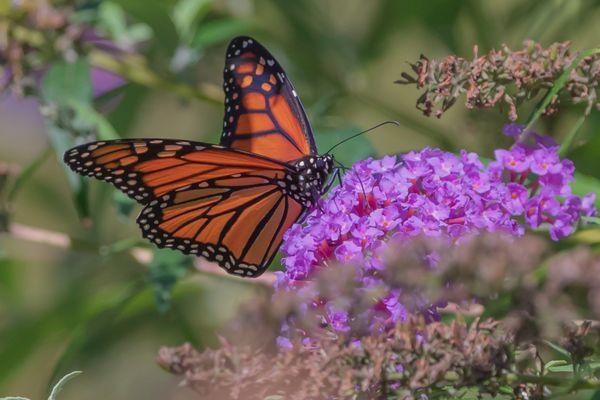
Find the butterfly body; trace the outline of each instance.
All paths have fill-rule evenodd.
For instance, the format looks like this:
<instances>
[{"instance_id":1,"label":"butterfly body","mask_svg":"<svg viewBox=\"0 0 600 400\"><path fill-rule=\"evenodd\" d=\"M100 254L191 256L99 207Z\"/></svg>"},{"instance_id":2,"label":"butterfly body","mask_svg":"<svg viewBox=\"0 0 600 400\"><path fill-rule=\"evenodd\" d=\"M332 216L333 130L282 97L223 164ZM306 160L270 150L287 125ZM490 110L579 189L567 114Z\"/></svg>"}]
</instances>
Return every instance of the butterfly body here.
<instances>
[{"instance_id":1,"label":"butterfly body","mask_svg":"<svg viewBox=\"0 0 600 400\"><path fill-rule=\"evenodd\" d=\"M295 173L286 175L285 180L277 182L283 189L284 193L288 193L296 200L302 203L305 207L310 208L316 203L323 193L324 186L328 177L334 171L333 159L331 155L327 154L323 156L308 156L295 161L291 165L296 169Z\"/></svg>"},{"instance_id":2,"label":"butterfly body","mask_svg":"<svg viewBox=\"0 0 600 400\"><path fill-rule=\"evenodd\" d=\"M178 139L126 139L88 143L66 151L64 162L76 173L107 181L144 206L137 219L143 235L156 245L203 257L218 264L230 273L254 278L264 272L276 254L286 230L317 203L327 186L328 179L335 170L333 157L328 154L318 155L311 128L301 103L280 65L267 50L250 37L234 38L228 48L224 75L225 115L221 140L219 145Z\"/></svg>"}]
</instances>

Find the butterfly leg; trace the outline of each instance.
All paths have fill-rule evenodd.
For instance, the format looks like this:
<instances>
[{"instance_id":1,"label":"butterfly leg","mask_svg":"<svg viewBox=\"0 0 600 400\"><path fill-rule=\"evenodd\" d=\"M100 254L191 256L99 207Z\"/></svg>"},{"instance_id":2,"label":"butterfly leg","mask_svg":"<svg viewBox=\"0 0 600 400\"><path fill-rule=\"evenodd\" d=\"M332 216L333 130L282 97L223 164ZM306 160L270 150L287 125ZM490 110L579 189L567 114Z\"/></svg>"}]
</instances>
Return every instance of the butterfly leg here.
<instances>
[{"instance_id":1,"label":"butterfly leg","mask_svg":"<svg viewBox=\"0 0 600 400\"><path fill-rule=\"evenodd\" d=\"M336 167L329 176L323 187L321 191L321 195L322 195L328 192L333 186L335 182L336 178L338 178L340 184L342 183L340 169Z\"/></svg>"}]
</instances>

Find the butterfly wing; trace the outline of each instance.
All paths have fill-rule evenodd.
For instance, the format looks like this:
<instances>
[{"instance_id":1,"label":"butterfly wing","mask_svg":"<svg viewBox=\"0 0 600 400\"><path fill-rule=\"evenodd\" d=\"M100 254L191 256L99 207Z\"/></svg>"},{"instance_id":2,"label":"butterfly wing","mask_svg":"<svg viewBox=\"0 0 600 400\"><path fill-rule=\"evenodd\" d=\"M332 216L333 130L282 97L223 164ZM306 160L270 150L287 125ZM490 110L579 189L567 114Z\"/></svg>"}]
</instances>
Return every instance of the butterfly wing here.
<instances>
[{"instance_id":1,"label":"butterfly wing","mask_svg":"<svg viewBox=\"0 0 600 400\"><path fill-rule=\"evenodd\" d=\"M292 161L308 155L316 155L317 151L311 127L296 91L278 62L265 48L252 38L246 37L237 37L231 41L227 50L224 74L225 108L224 126L220 144L224 146L240 149L281 161Z\"/></svg>"},{"instance_id":2,"label":"butterfly wing","mask_svg":"<svg viewBox=\"0 0 600 400\"><path fill-rule=\"evenodd\" d=\"M241 151L197 142L156 139L134 139L89 143L65 152L64 160L75 172L111 182L120 190L145 205L137 220L144 236L160 247L170 247L188 254L197 254L217 263L231 273L246 276L258 276L269 266L280 244L284 233L298 218L305 209L302 205L283 193L282 184L289 174L295 174L286 164Z\"/></svg>"}]
</instances>

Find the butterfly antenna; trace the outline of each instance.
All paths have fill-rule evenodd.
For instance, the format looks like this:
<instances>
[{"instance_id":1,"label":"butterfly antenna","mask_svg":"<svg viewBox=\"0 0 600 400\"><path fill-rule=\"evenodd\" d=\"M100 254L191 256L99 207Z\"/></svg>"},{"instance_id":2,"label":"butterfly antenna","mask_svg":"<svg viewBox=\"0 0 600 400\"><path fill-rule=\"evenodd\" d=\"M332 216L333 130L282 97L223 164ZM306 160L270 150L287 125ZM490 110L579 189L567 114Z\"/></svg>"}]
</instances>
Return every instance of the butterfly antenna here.
<instances>
[{"instance_id":1,"label":"butterfly antenna","mask_svg":"<svg viewBox=\"0 0 600 400\"><path fill-rule=\"evenodd\" d=\"M385 125L392 124L397 125L395 126L400 126L400 122L393 120L389 120L380 123L368 129L353 135L344 139L333 146L324 154L329 154L331 151L337 147L342 144L363 134L367 133L380 127Z\"/></svg>"}]
</instances>

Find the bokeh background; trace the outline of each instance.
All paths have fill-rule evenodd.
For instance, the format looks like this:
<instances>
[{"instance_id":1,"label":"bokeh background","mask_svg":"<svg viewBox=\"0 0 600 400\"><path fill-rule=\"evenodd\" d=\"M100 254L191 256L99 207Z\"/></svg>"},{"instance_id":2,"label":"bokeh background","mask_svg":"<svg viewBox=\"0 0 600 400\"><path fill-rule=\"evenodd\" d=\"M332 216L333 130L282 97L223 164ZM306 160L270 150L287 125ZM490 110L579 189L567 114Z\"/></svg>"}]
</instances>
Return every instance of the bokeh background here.
<instances>
[{"instance_id":1,"label":"bokeh background","mask_svg":"<svg viewBox=\"0 0 600 400\"><path fill-rule=\"evenodd\" d=\"M480 55L504 43L516 49L528 38L545 44L570 40L574 51L596 46L600 41L600 0L510 0L500 1L460 0L401 1L395 0L130 0L96 1L77 3L78 15L119 46L133 48L146 59L145 67L161 80L136 79L102 94L94 103L119 136L180 138L217 142L221 130L223 106L220 90L224 53L229 40L240 33L254 36L270 49L287 71L305 105L322 150L339 139L388 119L398 120L402 127L387 126L337 150L336 156L346 163L371 155L381 155L432 146L453 150L464 148L489 156L495 147L510 143L499 133L508 116L499 110L470 111L457 104L440 119L424 117L415 107L417 89L392 83L422 54L434 59L453 53L469 58L477 44ZM13 225L11 233L0 233L0 395L18 395L43 399L51 382L70 370L84 370L61 394L61 399L190 399L191 393L178 387L178 380L160 369L154 362L158 347L189 341L200 347L218 343L217 329L230 317L239 304L250 301L256 292L267 290L263 285L203 272L189 273L188 260L168 251L156 253L152 262L131 255L131 246L144 246L134 222L136 209L116 196L107 184L90 183L85 200L73 194L50 124L41 114L36 99L3 93L0 99L0 161L6 171L29 171L14 191L3 197L3 214ZM580 133L591 140L569 153L581 173L600 180L600 112L590 114ZM584 109L566 105L558 116L539 121L538 129L561 140ZM585 240L598 244L599 238L588 235ZM519 115L523 121L528 114L525 106ZM180 87L194 87L192 94Z\"/></svg>"}]
</instances>

